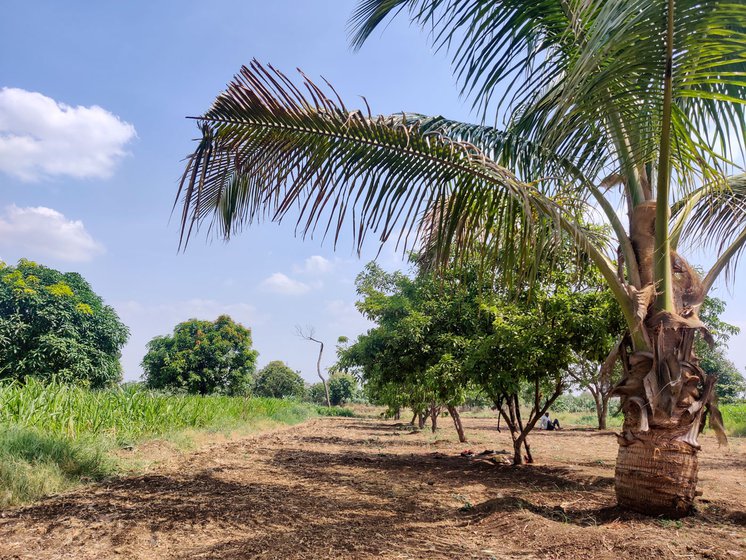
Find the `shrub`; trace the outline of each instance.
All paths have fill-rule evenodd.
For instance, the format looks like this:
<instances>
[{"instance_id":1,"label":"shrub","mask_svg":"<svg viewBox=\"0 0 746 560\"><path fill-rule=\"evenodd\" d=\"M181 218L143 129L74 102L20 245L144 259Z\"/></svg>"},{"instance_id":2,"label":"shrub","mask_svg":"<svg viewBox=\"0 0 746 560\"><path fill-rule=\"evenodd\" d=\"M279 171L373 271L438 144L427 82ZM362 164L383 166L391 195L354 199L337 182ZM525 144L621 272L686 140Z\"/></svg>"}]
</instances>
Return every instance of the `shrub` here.
<instances>
[{"instance_id":1,"label":"shrub","mask_svg":"<svg viewBox=\"0 0 746 560\"><path fill-rule=\"evenodd\" d=\"M254 384L254 394L258 396L277 398L302 398L305 391L305 386L302 378L299 373L294 371L281 361L273 361L258 372Z\"/></svg>"}]
</instances>

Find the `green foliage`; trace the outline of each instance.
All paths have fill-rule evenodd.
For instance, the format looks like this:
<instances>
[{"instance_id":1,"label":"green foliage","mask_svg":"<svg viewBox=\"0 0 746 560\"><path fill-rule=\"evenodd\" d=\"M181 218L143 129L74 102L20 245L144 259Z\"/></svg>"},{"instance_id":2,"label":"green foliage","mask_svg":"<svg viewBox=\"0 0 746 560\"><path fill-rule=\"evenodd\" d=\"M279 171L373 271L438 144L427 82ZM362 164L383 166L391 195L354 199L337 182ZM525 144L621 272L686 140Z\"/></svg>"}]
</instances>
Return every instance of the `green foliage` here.
<instances>
[{"instance_id":1,"label":"green foliage","mask_svg":"<svg viewBox=\"0 0 746 560\"><path fill-rule=\"evenodd\" d=\"M14 505L35 499L47 494L61 491L74 485L82 479L99 480L112 472L114 464L105 454L102 446L90 441L75 441L61 435L45 433L37 429L25 428L11 425L2 427L0 431L0 507Z\"/></svg>"},{"instance_id":2,"label":"green foliage","mask_svg":"<svg viewBox=\"0 0 746 560\"><path fill-rule=\"evenodd\" d=\"M718 298L706 297L700 311L700 317L710 331L714 338L716 344L712 348L699 337L695 343L695 352L700 360L700 365L706 374L717 376L716 387L716 392L721 403L732 403L746 396L746 381L733 362L726 357L725 352L730 336L738 334L740 329L721 320L720 316L725 310L725 302Z\"/></svg>"},{"instance_id":3,"label":"green foliage","mask_svg":"<svg viewBox=\"0 0 746 560\"><path fill-rule=\"evenodd\" d=\"M412 278L398 272L388 274L374 263L369 263L358 277L356 283L360 298L357 307L367 318L377 323L377 327L358 337L354 344L338 349L340 370L360 370L365 381L365 394L372 402L387 405L392 412L405 405L421 411L433 402L457 405L462 403L469 383L461 367L461 360L466 348L466 334L474 330L465 304L470 296L467 292L448 290L434 275L422 274Z\"/></svg>"},{"instance_id":4,"label":"green foliage","mask_svg":"<svg viewBox=\"0 0 746 560\"><path fill-rule=\"evenodd\" d=\"M557 412L568 412L572 413L583 412L595 412L595 402L592 396L588 393L584 393L579 395L567 394L561 395L552 405L552 411Z\"/></svg>"},{"instance_id":5,"label":"green foliage","mask_svg":"<svg viewBox=\"0 0 746 560\"><path fill-rule=\"evenodd\" d=\"M149 388L174 390L203 395L218 393L233 395L249 395L258 352L252 349L251 331L226 315L222 315L212 322L193 319L178 324L171 335L154 337L148 344L147 352L142 361L145 383Z\"/></svg>"},{"instance_id":6,"label":"green foliage","mask_svg":"<svg viewBox=\"0 0 746 560\"><path fill-rule=\"evenodd\" d=\"M352 375L347 373L339 372L331 375L328 380L330 399L331 405L336 406L343 405L354 400L357 393L358 384L356 378Z\"/></svg>"},{"instance_id":7,"label":"green foliage","mask_svg":"<svg viewBox=\"0 0 746 560\"><path fill-rule=\"evenodd\" d=\"M306 389L306 399L310 402L320 405L326 405L326 394L324 384L320 382L316 383L312 384Z\"/></svg>"},{"instance_id":8,"label":"green foliage","mask_svg":"<svg viewBox=\"0 0 746 560\"><path fill-rule=\"evenodd\" d=\"M317 406L316 409L317 413L321 416L336 417L356 417L355 412L347 408L335 407Z\"/></svg>"},{"instance_id":9,"label":"green foliage","mask_svg":"<svg viewBox=\"0 0 746 560\"><path fill-rule=\"evenodd\" d=\"M169 394L147 390L137 386L97 391L91 391L81 387L55 383L46 384L32 380L24 384L16 382L0 384L0 426L16 425L76 439L91 435L111 437L116 443L131 443L146 437L163 434L189 428L237 425L259 419L268 419L286 423L293 423L305 419L312 407L299 403L275 399L234 397L219 395L202 396L181 394Z\"/></svg>"},{"instance_id":10,"label":"green foliage","mask_svg":"<svg viewBox=\"0 0 746 560\"><path fill-rule=\"evenodd\" d=\"M368 264L356 281L359 295L358 309L378 326L359 337L354 344L340 348L338 368L343 369L361 368L368 397L374 402L387 405L392 411L407 405L421 411L432 403L461 405L468 397L481 391L494 404L499 395L517 393L529 382L531 392L538 381L543 395L551 395L557 383L563 384L564 372L580 352L599 360L609 351L616 333L623 329L623 318L609 292L599 287L600 281L586 263L564 262L562 273L543 268L530 297L523 291L515 292L491 275L481 274L478 264L467 262L436 275L422 270L412 278L399 272L387 274L374 263Z\"/></svg>"},{"instance_id":11,"label":"green foliage","mask_svg":"<svg viewBox=\"0 0 746 560\"><path fill-rule=\"evenodd\" d=\"M136 384L123 388L93 391L81 387L54 382L46 384L32 379L26 383L14 382L0 383L0 506L25 502L46 494L60 491L85 479L98 479L112 472L117 462L106 452L118 445L128 445L148 438L170 434L187 429L238 429L266 422L286 424L295 424L315 415L317 410L308 405L286 400L221 396L169 395L146 390Z\"/></svg>"},{"instance_id":12,"label":"green foliage","mask_svg":"<svg viewBox=\"0 0 746 560\"><path fill-rule=\"evenodd\" d=\"M724 424L729 434L732 435L746 437L746 402L742 401L738 403L727 404L720 406L720 411L722 415Z\"/></svg>"},{"instance_id":13,"label":"green foliage","mask_svg":"<svg viewBox=\"0 0 746 560\"><path fill-rule=\"evenodd\" d=\"M122 375L120 361L121 349L128 339L129 332L112 308L104 304L102 299L94 293L90 285L77 273L63 273L21 258L16 266L0 266L0 379L24 380L31 377L47 380L56 379L68 382L78 382L97 388L109 386L119 381Z\"/></svg>"},{"instance_id":14,"label":"green foliage","mask_svg":"<svg viewBox=\"0 0 746 560\"><path fill-rule=\"evenodd\" d=\"M281 361L272 361L257 373L254 383L253 390L255 395L265 397L276 398L280 399L285 398L301 398L304 396L305 388L304 382L299 373L294 371Z\"/></svg>"}]
</instances>

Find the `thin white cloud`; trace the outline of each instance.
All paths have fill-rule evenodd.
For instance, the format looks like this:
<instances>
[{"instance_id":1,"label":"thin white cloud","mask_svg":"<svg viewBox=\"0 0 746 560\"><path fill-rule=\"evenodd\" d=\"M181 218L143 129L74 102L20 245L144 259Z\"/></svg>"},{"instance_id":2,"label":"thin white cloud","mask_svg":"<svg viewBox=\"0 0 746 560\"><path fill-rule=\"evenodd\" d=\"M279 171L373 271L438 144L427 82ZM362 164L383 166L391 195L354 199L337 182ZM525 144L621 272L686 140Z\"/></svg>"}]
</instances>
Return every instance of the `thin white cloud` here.
<instances>
[{"instance_id":1,"label":"thin white cloud","mask_svg":"<svg viewBox=\"0 0 746 560\"><path fill-rule=\"evenodd\" d=\"M5 208L4 214L0 214L0 247L21 251L29 258L49 258L70 262L87 262L104 252L104 247L89 234L81 220L68 220L61 212L45 207L19 207L12 205Z\"/></svg>"},{"instance_id":2,"label":"thin white cloud","mask_svg":"<svg viewBox=\"0 0 746 560\"><path fill-rule=\"evenodd\" d=\"M305 260L302 266L294 265L294 272L298 273L316 275L326 274L333 269L333 263L324 257L319 255L313 255Z\"/></svg>"},{"instance_id":3,"label":"thin white cloud","mask_svg":"<svg viewBox=\"0 0 746 560\"><path fill-rule=\"evenodd\" d=\"M136 136L135 127L99 106L68 106L40 93L16 88L1 88L0 93L0 170L24 181L37 181L46 177L65 176L80 178L107 178L112 174L116 165L125 154L125 145Z\"/></svg>"},{"instance_id":4,"label":"thin white cloud","mask_svg":"<svg viewBox=\"0 0 746 560\"><path fill-rule=\"evenodd\" d=\"M311 288L311 286L299 281L290 278L283 273L277 272L262 281L261 288L269 292L285 295L301 295L308 292Z\"/></svg>"}]
</instances>

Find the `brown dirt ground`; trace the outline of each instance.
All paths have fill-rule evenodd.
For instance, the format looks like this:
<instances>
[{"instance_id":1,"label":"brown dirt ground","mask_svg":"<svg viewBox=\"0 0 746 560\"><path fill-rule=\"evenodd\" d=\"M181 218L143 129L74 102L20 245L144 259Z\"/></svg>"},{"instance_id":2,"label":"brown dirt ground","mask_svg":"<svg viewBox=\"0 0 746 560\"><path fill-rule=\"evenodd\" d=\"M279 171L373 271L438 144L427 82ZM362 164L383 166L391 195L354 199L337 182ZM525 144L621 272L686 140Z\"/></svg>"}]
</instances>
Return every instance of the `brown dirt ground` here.
<instances>
[{"instance_id":1,"label":"brown dirt ground","mask_svg":"<svg viewBox=\"0 0 746 560\"><path fill-rule=\"evenodd\" d=\"M680 522L649 518L620 511L614 506L613 473L616 445L612 432L573 430L535 434L530 440L538 464L515 468L503 463L509 447L507 434L496 434L492 419L465 419L469 445L459 444L445 417L437 434L411 432L409 427L389 421L333 418L316 420L288 429L206 445L193 453L165 455L146 475L115 478L21 508L0 512L0 557L4 559L238 559L251 558L302 559L344 558L473 559L607 559L746 558L746 442L734 438L729 448L719 448L712 438L704 436L699 485L703 493L694 515ZM492 460L459 456L464 448L499 451Z\"/></svg>"}]
</instances>

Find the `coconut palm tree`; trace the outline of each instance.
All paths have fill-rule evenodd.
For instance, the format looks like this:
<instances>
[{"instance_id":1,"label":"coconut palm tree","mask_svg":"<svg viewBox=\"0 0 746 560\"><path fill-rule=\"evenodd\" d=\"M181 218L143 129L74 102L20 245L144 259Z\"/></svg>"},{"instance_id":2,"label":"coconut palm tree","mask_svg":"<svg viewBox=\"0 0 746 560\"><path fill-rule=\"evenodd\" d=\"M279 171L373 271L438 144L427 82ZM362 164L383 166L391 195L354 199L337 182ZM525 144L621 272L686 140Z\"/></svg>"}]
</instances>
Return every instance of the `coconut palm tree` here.
<instances>
[{"instance_id":1,"label":"coconut palm tree","mask_svg":"<svg viewBox=\"0 0 746 560\"><path fill-rule=\"evenodd\" d=\"M486 264L529 284L536 263L551 256L559 235L566 236L595 263L624 312L628 331L609 360L620 358L625 376L615 390L621 397L625 416L616 469L616 491L619 505L647 513L680 516L690 511L696 491L698 436L707 415L722 438L711 378L702 371L692 350L695 333L707 334L697 314L704 297L722 272L731 270L746 241L746 175L727 176L743 144L746 89L746 4L711 0L362 0L352 18L353 44L359 47L376 27L400 11L429 30L435 46L451 50L456 74L483 121L494 110L505 116L504 130L408 113L375 118L370 110L349 110L328 83L321 87L304 77L299 83L255 61L246 67L198 120L203 137L188 161L177 199L182 205L182 243L206 220L226 240L245 225L296 214L298 232L305 236L318 232L338 238L347 227L357 245L374 232L382 243L393 235L406 247L425 241L431 261L442 263L477 246ZM717 253L713 267L701 277L678 252L684 246L703 246ZM590 208L600 213L609 225L613 244L585 226Z\"/></svg>"}]
</instances>

